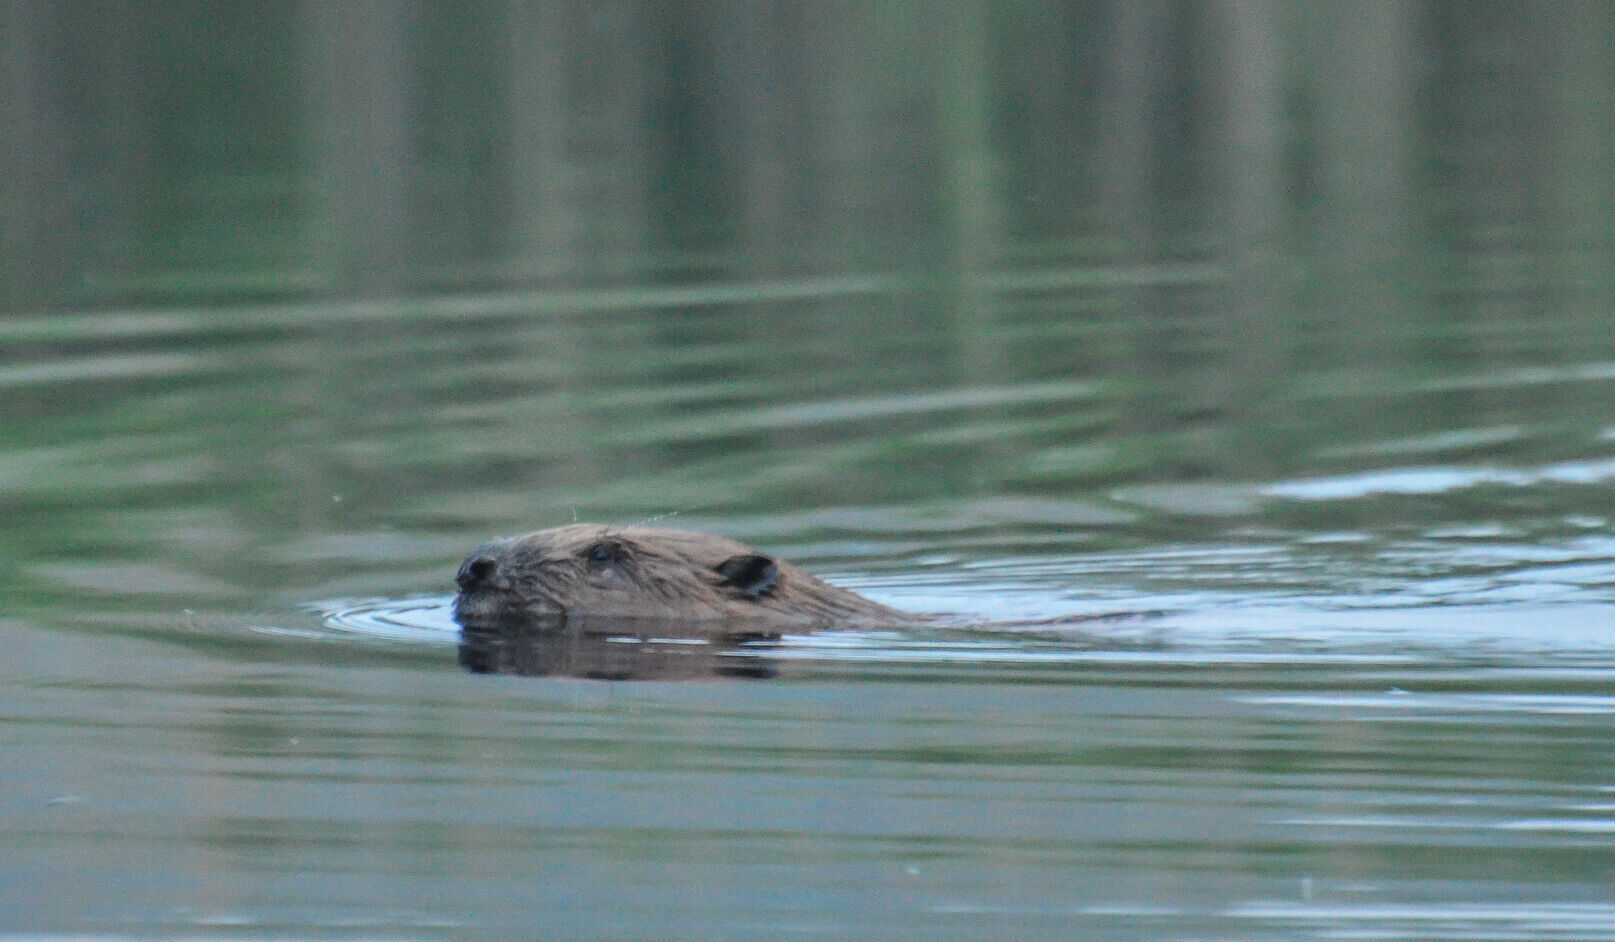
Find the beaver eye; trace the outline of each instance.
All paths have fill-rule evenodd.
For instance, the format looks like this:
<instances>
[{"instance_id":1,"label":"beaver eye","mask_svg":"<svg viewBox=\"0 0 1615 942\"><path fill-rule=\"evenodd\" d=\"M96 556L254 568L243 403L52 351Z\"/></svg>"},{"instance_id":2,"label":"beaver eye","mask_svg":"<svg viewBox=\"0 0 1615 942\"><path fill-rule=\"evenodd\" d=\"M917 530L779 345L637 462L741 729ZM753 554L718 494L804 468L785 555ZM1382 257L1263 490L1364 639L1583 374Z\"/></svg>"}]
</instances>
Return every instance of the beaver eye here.
<instances>
[{"instance_id":1,"label":"beaver eye","mask_svg":"<svg viewBox=\"0 0 1615 942\"><path fill-rule=\"evenodd\" d=\"M587 550L586 557L592 565L605 565L616 561L619 556L619 549L614 543L598 543Z\"/></svg>"},{"instance_id":2,"label":"beaver eye","mask_svg":"<svg viewBox=\"0 0 1615 942\"><path fill-rule=\"evenodd\" d=\"M456 582L462 590L486 582L491 578L498 568L495 560L484 555L467 561L461 568L456 576Z\"/></svg>"}]
</instances>

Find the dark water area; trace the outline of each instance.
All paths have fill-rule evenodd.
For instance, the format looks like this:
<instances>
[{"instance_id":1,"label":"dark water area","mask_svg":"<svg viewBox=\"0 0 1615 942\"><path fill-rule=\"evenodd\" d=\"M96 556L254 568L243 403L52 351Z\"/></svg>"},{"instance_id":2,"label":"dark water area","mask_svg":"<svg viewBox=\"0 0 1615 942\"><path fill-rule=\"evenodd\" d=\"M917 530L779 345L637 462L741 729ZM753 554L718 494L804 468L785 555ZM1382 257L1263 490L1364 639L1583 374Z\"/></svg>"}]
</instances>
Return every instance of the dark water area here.
<instances>
[{"instance_id":1,"label":"dark water area","mask_svg":"<svg viewBox=\"0 0 1615 942\"><path fill-rule=\"evenodd\" d=\"M1 200L0 640L0 938L431 939L1609 939L1615 936L1615 275L1610 7L1599 5L1025 5L946 18L876 3L852 30L830 15L662 13L621 5L554 21L528 5L362 5L210 18L208 4L109 15L27 1L0 12L11 174ZM702 529L741 540L895 608L949 615L929 626L798 635L702 656L744 667L655 681L476 675L459 666L450 595L461 559L484 540L580 520Z\"/></svg>"}]
</instances>

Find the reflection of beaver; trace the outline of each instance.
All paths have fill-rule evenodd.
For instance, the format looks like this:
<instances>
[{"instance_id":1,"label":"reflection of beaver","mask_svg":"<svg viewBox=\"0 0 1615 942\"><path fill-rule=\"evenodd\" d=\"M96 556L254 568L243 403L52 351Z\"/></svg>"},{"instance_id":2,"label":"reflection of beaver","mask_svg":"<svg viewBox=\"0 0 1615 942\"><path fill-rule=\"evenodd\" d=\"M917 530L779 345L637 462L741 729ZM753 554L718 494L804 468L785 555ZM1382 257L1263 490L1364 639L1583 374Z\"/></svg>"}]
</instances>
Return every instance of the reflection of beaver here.
<instances>
[{"instance_id":1,"label":"reflection of beaver","mask_svg":"<svg viewBox=\"0 0 1615 942\"><path fill-rule=\"evenodd\" d=\"M576 524L483 545L472 552L458 570L455 618L463 628L461 661L474 670L507 668L489 658L518 639L540 637L552 645L564 633L619 638L626 634L728 641L777 638L780 633L841 626L913 624L919 619L819 580L800 569L724 537L670 529Z\"/></svg>"}]
</instances>

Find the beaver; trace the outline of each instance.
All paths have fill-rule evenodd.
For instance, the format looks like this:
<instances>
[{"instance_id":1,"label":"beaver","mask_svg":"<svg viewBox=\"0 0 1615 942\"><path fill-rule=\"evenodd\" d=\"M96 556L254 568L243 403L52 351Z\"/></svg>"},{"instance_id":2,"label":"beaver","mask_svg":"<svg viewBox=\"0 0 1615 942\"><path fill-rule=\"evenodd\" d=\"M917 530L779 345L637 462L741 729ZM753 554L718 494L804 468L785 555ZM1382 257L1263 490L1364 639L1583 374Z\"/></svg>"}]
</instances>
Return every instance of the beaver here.
<instances>
[{"instance_id":1,"label":"beaver","mask_svg":"<svg viewBox=\"0 0 1615 942\"><path fill-rule=\"evenodd\" d=\"M656 651L674 650L704 656L750 642L774 642L784 633L843 627L912 625L920 618L819 580L795 566L729 538L698 532L652 527L573 524L482 545L471 552L457 571L454 616L461 628L460 662L475 672L560 673L589 676L640 676L647 668L638 662L623 666L624 643L636 642L642 655L651 639L663 643ZM580 662L579 640L591 638L619 642L602 648ZM665 675L665 663L652 669Z\"/></svg>"}]
</instances>

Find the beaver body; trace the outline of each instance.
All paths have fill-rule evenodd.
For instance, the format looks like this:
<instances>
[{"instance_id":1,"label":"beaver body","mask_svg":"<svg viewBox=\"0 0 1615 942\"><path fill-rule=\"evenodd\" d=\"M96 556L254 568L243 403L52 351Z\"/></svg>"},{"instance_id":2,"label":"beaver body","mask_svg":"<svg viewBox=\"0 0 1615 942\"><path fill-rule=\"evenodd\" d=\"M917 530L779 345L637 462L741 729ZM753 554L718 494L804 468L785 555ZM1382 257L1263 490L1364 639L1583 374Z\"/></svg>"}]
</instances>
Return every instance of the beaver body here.
<instances>
[{"instance_id":1,"label":"beaver body","mask_svg":"<svg viewBox=\"0 0 1615 942\"><path fill-rule=\"evenodd\" d=\"M514 643L529 651L535 638L553 656L559 639L593 636L617 639L679 637L720 644L777 639L781 633L845 627L913 624L918 618L817 579L795 566L725 537L673 529L575 524L478 546L459 567L454 614L462 629L461 661L473 670L501 670Z\"/></svg>"}]
</instances>

